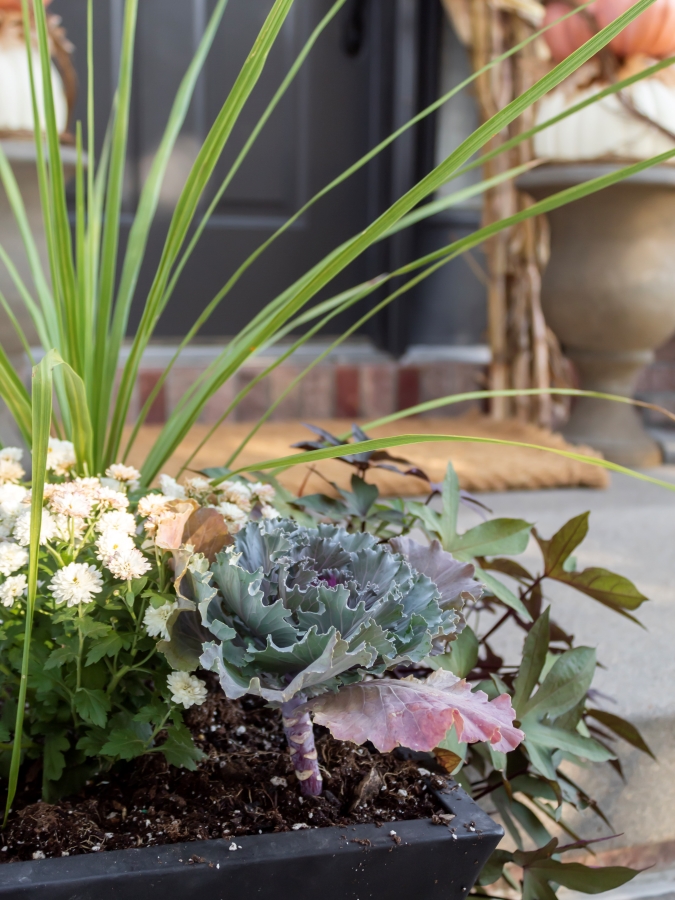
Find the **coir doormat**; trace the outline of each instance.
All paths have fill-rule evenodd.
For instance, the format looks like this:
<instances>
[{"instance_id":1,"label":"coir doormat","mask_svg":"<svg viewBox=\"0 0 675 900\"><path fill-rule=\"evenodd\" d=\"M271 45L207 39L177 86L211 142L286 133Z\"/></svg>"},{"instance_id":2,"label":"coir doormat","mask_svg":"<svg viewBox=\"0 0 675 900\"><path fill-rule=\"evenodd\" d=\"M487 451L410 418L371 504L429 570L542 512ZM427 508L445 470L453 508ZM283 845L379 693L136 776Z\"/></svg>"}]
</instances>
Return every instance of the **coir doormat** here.
<instances>
[{"instance_id":1,"label":"coir doormat","mask_svg":"<svg viewBox=\"0 0 675 900\"><path fill-rule=\"evenodd\" d=\"M475 492L519 490L580 486L605 489L610 481L606 470L540 450L470 442L418 444L392 449L394 455L404 457L425 471L433 482L442 481L449 460L453 463L463 489ZM516 421L496 422L486 417L472 414L456 418L410 418L367 431L370 437L416 433L459 435L502 439L540 445L600 457L599 453L587 447L570 445L559 435L533 425ZM246 465L299 452L291 449L292 444L313 438L300 421L266 423L240 454L237 464ZM353 471L349 465L333 460L317 463L312 471L305 465L296 466L281 474L280 481L294 493L330 492L327 480L347 488ZM223 465L251 429L253 423L235 423L222 425L189 465L192 470ZM414 477L404 477L388 471L379 470L368 475L368 479L377 483L383 495L415 496L425 493L425 483ZM196 425L164 469L174 476L208 432L209 426ZM142 429L128 462L138 465L144 458L162 426L149 426ZM343 420L323 420L314 423L337 435L350 431L351 423Z\"/></svg>"}]
</instances>

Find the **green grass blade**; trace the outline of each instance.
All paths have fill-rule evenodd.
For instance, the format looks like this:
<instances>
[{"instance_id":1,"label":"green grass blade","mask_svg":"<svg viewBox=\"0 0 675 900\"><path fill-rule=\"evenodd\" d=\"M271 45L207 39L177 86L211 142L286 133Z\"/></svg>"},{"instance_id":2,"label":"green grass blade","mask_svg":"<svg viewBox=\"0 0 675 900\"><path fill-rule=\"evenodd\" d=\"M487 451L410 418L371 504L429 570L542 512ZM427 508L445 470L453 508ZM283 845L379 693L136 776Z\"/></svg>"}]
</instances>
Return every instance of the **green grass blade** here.
<instances>
[{"instance_id":1,"label":"green grass blade","mask_svg":"<svg viewBox=\"0 0 675 900\"><path fill-rule=\"evenodd\" d=\"M287 90L321 34L343 6L346 0L337 0L312 33L239 154L210 204L174 271L162 301L164 307L174 291L181 274L212 215L261 131ZM125 458L156 397L159 393L184 348L193 340L215 309L229 292L257 256L255 254L242 265L201 314L182 340L175 353L144 405L136 422L129 442L123 456ZM273 239L282 234L281 230L274 235ZM263 251L259 248L258 255Z\"/></svg>"},{"instance_id":2,"label":"green grass blade","mask_svg":"<svg viewBox=\"0 0 675 900\"><path fill-rule=\"evenodd\" d=\"M650 159L618 170L609 174L569 188L540 201L512 216L483 228L388 275L386 279L397 277L438 261L442 264L476 246L503 229L607 187L643 170L675 157L675 149ZM143 470L144 483L149 483L180 443L196 420L205 402L230 376L246 358L245 346L238 345L236 339L207 370L200 380L200 390L192 393L190 401L183 404L173 412L144 463ZM272 322L263 323L257 333L246 332L246 338L257 346L261 346L275 330L276 324L272 316Z\"/></svg>"},{"instance_id":3,"label":"green grass blade","mask_svg":"<svg viewBox=\"0 0 675 900\"><path fill-rule=\"evenodd\" d=\"M119 81L117 91L117 101L113 124L100 261L100 272L96 310L94 380L99 392L93 410L94 432L94 450L99 464L104 445L110 398L106 396L105 383L109 345L109 332L117 270L117 261L120 235L119 228L119 219L122 206L129 126L129 114L131 95L138 0L126 0L120 58Z\"/></svg>"},{"instance_id":4,"label":"green grass blade","mask_svg":"<svg viewBox=\"0 0 675 900\"><path fill-rule=\"evenodd\" d=\"M340 335L290 382L285 389L260 418L228 459L225 465L229 468L250 441L283 401L302 380L335 349L391 303L405 293L409 291L450 261L450 256L435 263L390 294L369 310ZM317 328L322 327L341 310L337 310L325 317L325 322L321 322ZM196 453L216 429L212 429L187 462L186 466ZM356 297L353 302L357 302L362 297ZM372 293L374 288L367 293Z\"/></svg>"},{"instance_id":5,"label":"green grass blade","mask_svg":"<svg viewBox=\"0 0 675 900\"><path fill-rule=\"evenodd\" d=\"M134 441L137 433L154 401L184 347L188 345L203 326L215 309L256 259L303 214L322 197L364 165L410 127L444 103L481 74L519 50L552 26L548 26L536 35L531 36L493 61L461 83L380 144L315 196L253 253L239 268L202 313L183 340L143 408L132 435L130 443ZM229 174L204 217L176 269L162 302L166 303L173 292L178 278L201 233L230 180ZM439 209L432 211L425 208L426 215L430 215L451 205L485 190L508 176L497 176L494 183L484 183L483 187L473 186L454 196L454 201L449 198L439 202ZM336 11L334 7L315 31L286 80L288 83L328 20ZM288 85L284 84L276 96L260 122L260 128ZM564 19L585 8L586 4L567 14ZM244 148L247 153L258 130ZM255 325L255 320L246 327L251 330ZM287 326L279 331L286 333L291 329ZM308 273L303 281L308 282L312 273ZM395 230L391 230L380 239L391 235ZM306 319L314 318L314 314L309 312ZM271 307L267 307L263 314L268 315ZM425 216L422 212L416 222ZM130 451L128 444L124 457ZM411 221L394 229L407 226ZM283 302L283 295L276 302ZM337 254L340 248L332 253Z\"/></svg>"},{"instance_id":6,"label":"green grass blade","mask_svg":"<svg viewBox=\"0 0 675 900\"><path fill-rule=\"evenodd\" d=\"M173 215L159 265L123 372L106 451L106 460L112 460L117 455L122 431L141 358L163 309L162 301L171 271L192 222L200 200L242 110L261 75L271 49L293 5L293 0L276 0L238 76L205 141L189 174Z\"/></svg>"},{"instance_id":7,"label":"green grass blade","mask_svg":"<svg viewBox=\"0 0 675 900\"><path fill-rule=\"evenodd\" d=\"M249 472L281 469L297 465L309 465L327 459L335 459L345 455L373 452L397 447L428 443L474 443L507 446L538 450L626 475L636 479L675 491L675 483L666 481L599 458L551 447L546 447L536 444L485 437L430 434L405 434L402 435L359 442L257 462L237 469L228 475L214 480L214 484L219 484L234 476Z\"/></svg>"},{"instance_id":8,"label":"green grass blade","mask_svg":"<svg viewBox=\"0 0 675 900\"><path fill-rule=\"evenodd\" d=\"M535 84L480 127L427 176L418 183L361 233L334 252L314 270L312 277L304 279L303 287L296 292L291 302L271 316L265 324L265 331L273 332L285 322L290 314L303 306L341 271L384 234L419 203L449 179L452 174L497 132L500 131L549 90L554 87L608 43L624 27L651 4L654 0L641 0L602 30ZM192 404L191 421L184 415L172 417L163 430L144 465L144 479L152 472L156 474L157 462L161 459L160 466L175 448L198 415ZM495 223L496 230L503 228L505 223ZM204 392L194 395L204 398ZM671 153L660 158L670 158ZM256 346L261 342L253 341Z\"/></svg>"},{"instance_id":9,"label":"green grass blade","mask_svg":"<svg viewBox=\"0 0 675 900\"><path fill-rule=\"evenodd\" d=\"M92 320L96 320L96 311L100 270L100 262L106 194L106 187L109 176L110 162L114 124L117 106L117 100L116 95L113 102L113 107L103 143L99 164L93 179L93 193L88 199L87 242L87 259L88 290L90 299ZM100 396L97 389L90 399L90 403L93 409ZM96 387L93 378L89 381L92 387Z\"/></svg>"},{"instance_id":10,"label":"green grass blade","mask_svg":"<svg viewBox=\"0 0 675 900\"><path fill-rule=\"evenodd\" d=\"M81 122L76 124L76 153L77 151L75 186L75 220L76 284L76 301L79 312L79 327L82 331L82 335L92 336L93 332L93 307L87 294L86 227L86 208L84 163ZM93 356L93 343L90 339L80 340L81 350L82 371L85 378L91 379Z\"/></svg>"},{"instance_id":11,"label":"green grass blade","mask_svg":"<svg viewBox=\"0 0 675 900\"><path fill-rule=\"evenodd\" d=\"M481 126L438 166L380 216L367 228L353 239L316 274L294 300L299 308L305 303L414 207L448 180L450 176L494 135L513 121L537 100L558 84L601 49L640 13L650 6L653 0L641 0L602 30L530 88Z\"/></svg>"},{"instance_id":12,"label":"green grass blade","mask_svg":"<svg viewBox=\"0 0 675 900\"><path fill-rule=\"evenodd\" d=\"M90 475L94 474L93 453L93 432L91 423L84 382L71 366L64 363L59 373L63 379L64 388L70 416L70 438L73 442L79 471L83 474Z\"/></svg>"},{"instance_id":13,"label":"green grass blade","mask_svg":"<svg viewBox=\"0 0 675 900\"><path fill-rule=\"evenodd\" d=\"M51 341L57 341L59 335L53 298L45 275L40 257L28 219L24 203L15 177L10 164L0 145L0 178L15 219L22 240L41 308L41 314L44 318Z\"/></svg>"},{"instance_id":14,"label":"green grass blade","mask_svg":"<svg viewBox=\"0 0 675 900\"><path fill-rule=\"evenodd\" d=\"M32 441L32 417L30 396L1 345L0 348L0 396L7 406L26 443L30 448Z\"/></svg>"},{"instance_id":15,"label":"green grass blade","mask_svg":"<svg viewBox=\"0 0 675 900\"><path fill-rule=\"evenodd\" d=\"M61 156L60 138L56 121L51 71L51 60L46 13L43 3L34 1L33 6L42 73L45 130L49 157L50 195L54 231L57 271L52 273L52 279L58 277L64 305L65 319L63 330L68 336L68 359L79 371L81 367L81 344L78 329L78 313L71 232L68 214L64 174Z\"/></svg>"},{"instance_id":16,"label":"green grass blade","mask_svg":"<svg viewBox=\"0 0 675 900\"><path fill-rule=\"evenodd\" d=\"M550 25L535 34L531 35L472 74L390 135L327 185L306 203L246 259L199 317L186 339L185 343L189 342L205 323L218 305L259 257L301 217L317 202L366 165L399 137L412 127L434 112L483 74L518 52L554 25ZM196 233L182 257L175 271L163 302L167 302L202 230L215 209L212 203ZM562 17L559 21L563 21L585 9L591 3L587 3L579 6Z\"/></svg>"},{"instance_id":17,"label":"green grass blade","mask_svg":"<svg viewBox=\"0 0 675 900\"><path fill-rule=\"evenodd\" d=\"M427 264L450 253L456 256L471 249L505 228L519 223L527 219L553 210L611 186L649 168L666 162L675 157L675 150L670 150L644 161L618 169L607 174L571 187L551 195L514 215L482 228L472 234L399 269L397 274L404 274L423 264Z\"/></svg>"},{"instance_id":18,"label":"green grass blade","mask_svg":"<svg viewBox=\"0 0 675 900\"><path fill-rule=\"evenodd\" d=\"M529 140L542 131L609 96L619 92L628 87L662 70L671 66L675 63L675 57L670 57L654 64L631 76L614 83L560 113L505 142L493 150L483 155L457 172L455 178L483 165L494 158L517 147L525 141Z\"/></svg>"},{"instance_id":19,"label":"green grass blade","mask_svg":"<svg viewBox=\"0 0 675 900\"><path fill-rule=\"evenodd\" d=\"M298 349L319 331L328 325L331 320L377 289L378 284L371 283L344 293L341 305L335 305L325 317L321 319L262 372L248 383L238 394L196 447L181 467L179 475L190 466L191 462L220 426L258 383L266 378ZM333 343L297 376L290 383L259 420L225 464L227 467L233 462L255 434L290 393L311 370L330 354L335 347L349 336L356 329L352 327L349 332L339 338ZM356 328L360 327L357 322Z\"/></svg>"},{"instance_id":20,"label":"green grass blade","mask_svg":"<svg viewBox=\"0 0 675 900\"><path fill-rule=\"evenodd\" d=\"M0 260L4 265L13 283L20 295L37 331L39 339L43 343L49 340L49 332L44 318L40 309L35 302L26 285L13 262L11 258L2 245L0 245Z\"/></svg>"},{"instance_id":21,"label":"green grass blade","mask_svg":"<svg viewBox=\"0 0 675 900\"><path fill-rule=\"evenodd\" d=\"M162 301L164 307L172 295L182 271L225 191L238 171L263 128L285 94L321 34L343 6L346 0L337 0L313 31L252 132L210 204L174 271ZM248 262L240 267L201 314L182 340L146 401L136 421L122 458L126 458L149 411L184 348L189 344L201 329L214 310L237 282L254 258L250 256Z\"/></svg>"},{"instance_id":22,"label":"green grass blade","mask_svg":"<svg viewBox=\"0 0 675 900\"><path fill-rule=\"evenodd\" d=\"M389 295L365 314L337 338L287 385L285 389L260 418L224 465L229 467L253 437L295 387L320 363L343 342L396 299L413 288L455 257L447 255ZM404 273L402 269L387 276L382 276L328 301L324 302L329 313L284 354L253 380L236 397L225 412L213 426L183 464L181 472L186 469L199 451L211 438L217 429L237 405L252 389L258 383L294 352L298 347L318 331L326 326L333 318L378 289L381 284ZM183 404L179 404L175 411L180 412ZM338 299L343 300L341 305L335 304Z\"/></svg>"},{"instance_id":23,"label":"green grass blade","mask_svg":"<svg viewBox=\"0 0 675 900\"><path fill-rule=\"evenodd\" d=\"M4 310L30 362L32 367L35 364L33 358L32 351L24 331L9 303L8 303L4 294L0 290L0 304Z\"/></svg>"},{"instance_id":24,"label":"green grass blade","mask_svg":"<svg viewBox=\"0 0 675 900\"><path fill-rule=\"evenodd\" d=\"M49 346L50 336L40 309L38 308L14 264L4 248L0 244L0 259L7 269L9 274L23 301L26 308L31 316L40 341L44 349ZM1 303L6 309L10 318L15 324L20 339L32 363L32 354L24 333L12 313L6 305L6 300ZM67 416L68 409L65 397L62 390L62 383L57 381L56 386L60 407ZM17 419L17 423L24 434L24 426Z\"/></svg>"},{"instance_id":25,"label":"green grass blade","mask_svg":"<svg viewBox=\"0 0 675 900\"><path fill-rule=\"evenodd\" d=\"M144 257L150 230L159 202L162 185L171 156L191 103L195 88L211 48L229 0L219 0L199 45L198 49L179 87L169 118L168 123L141 194L138 207L130 233L117 298L110 337L104 384L106 396L111 399L120 348L125 337L130 309Z\"/></svg>"},{"instance_id":26,"label":"green grass blade","mask_svg":"<svg viewBox=\"0 0 675 900\"><path fill-rule=\"evenodd\" d=\"M513 168L419 207L412 212L405 216L383 235L380 240L385 239L428 218L455 206L473 197L478 196L505 182L516 178L535 167L541 165L544 160L536 159Z\"/></svg>"},{"instance_id":27,"label":"green grass blade","mask_svg":"<svg viewBox=\"0 0 675 900\"><path fill-rule=\"evenodd\" d=\"M88 161L87 170L87 202L88 238L90 242L95 214L95 174L96 170L95 155L95 93L94 42L93 7L93 0L87 0L87 149ZM92 264L92 255L96 250L89 242L85 258L86 270L86 302L90 308L89 315L93 322L94 316L94 299L96 295L96 280Z\"/></svg>"},{"instance_id":28,"label":"green grass blade","mask_svg":"<svg viewBox=\"0 0 675 900\"><path fill-rule=\"evenodd\" d=\"M385 279L377 278L364 283L320 304L321 310L329 313L317 324L295 341L292 345L261 373L252 380L234 399L216 423L212 431L222 423L257 384L269 375L301 346L337 315L345 311L361 299L375 291ZM163 386L180 353L180 346L158 380L140 412L130 434L122 459L126 460L151 407ZM175 409L180 410L190 399L208 375L204 373L184 392ZM300 323L300 316L288 325L278 331L271 340L259 348L262 351L274 345ZM305 321L309 321L318 318L319 314L314 311L320 307L315 307ZM195 450L195 454L211 436L210 432Z\"/></svg>"},{"instance_id":29,"label":"green grass blade","mask_svg":"<svg viewBox=\"0 0 675 900\"><path fill-rule=\"evenodd\" d=\"M267 122L292 83L320 36L344 5L347 0L337 0L315 28L274 95L221 184L177 265L171 279L162 302L166 304L172 295L179 279L203 232L222 198Z\"/></svg>"},{"instance_id":30,"label":"green grass blade","mask_svg":"<svg viewBox=\"0 0 675 900\"><path fill-rule=\"evenodd\" d=\"M32 452L32 474L30 549L24 640L21 674L9 777L8 792L3 827L6 823L16 794L21 759L23 730L28 681L33 623L38 581L38 569L43 502L52 409L52 370L57 363L55 354L50 351L33 371L32 394L32 430L34 437Z\"/></svg>"},{"instance_id":31,"label":"green grass blade","mask_svg":"<svg viewBox=\"0 0 675 900\"><path fill-rule=\"evenodd\" d=\"M50 179L45 156L45 147L41 128L37 127L42 120L38 99L32 53L27 53L33 119L36 124L34 131L34 139L39 190L52 283L52 296L54 300L54 315L58 330L58 340L51 345L63 349L66 338L64 330L64 323L58 264L58 257L55 236L54 218L51 200ZM24 33L30 34L32 30L32 23L29 0L21 0ZM46 349L50 345L44 345Z\"/></svg>"},{"instance_id":32,"label":"green grass blade","mask_svg":"<svg viewBox=\"0 0 675 900\"><path fill-rule=\"evenodd\" d=\"M491 399L497 397L512 397L554 395L577 397L586 397L626 404L655 411L675 421L675 414L656 404L618 395L572 388L534 388L528 389L484 390L452 395L415 405L380 418L370 421L363 426L364 429L370 429L386 425L404 418L429 412L445 407L468 401ZM344 440L350 436L350 432L342 436Z\"/></svg>"}]
</instances>

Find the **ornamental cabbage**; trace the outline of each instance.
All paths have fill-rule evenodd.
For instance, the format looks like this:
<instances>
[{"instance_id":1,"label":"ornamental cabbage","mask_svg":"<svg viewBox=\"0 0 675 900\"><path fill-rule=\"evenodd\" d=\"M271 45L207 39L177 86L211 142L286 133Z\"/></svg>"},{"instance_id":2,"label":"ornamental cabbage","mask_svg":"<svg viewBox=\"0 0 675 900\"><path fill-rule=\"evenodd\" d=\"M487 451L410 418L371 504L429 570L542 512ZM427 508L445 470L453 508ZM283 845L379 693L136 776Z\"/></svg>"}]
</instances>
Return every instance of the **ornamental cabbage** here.
<instances>
[{"instance_id":1,"label":"ornamental cabbage","mask_svg":"<svg viewBox=\"0 0 675 900\"><path fill-rule=\"evenodd\" d=\"M307 529L290 520L251 522L236 535L232 545L218 553L212 565L186 548L176 553L176 589L178 606L166 623L170 639L159 644L174 668L189 671L199 665L217 673L226 696L234 700L250 693L281 709L296 773L305 794L321 793L321 777L314 743L310 712L342 739L362 742L369 739L382 751L399 745L431 751L454 723L464 740L489 740L496 749L514 749L522 734L512 726L514 715L506 696L489 703L482 692L472 693L466 683L447 672L426 682L382 677L399 665L420 663L431 654L442 652L463 627L462 607L466 598L479 598L482 588L473 578L473 566L457 561L436 543L427 548L407 539L399 539L394 550L367 533L352 533L330 524Z\"/></svg>"}]
</instances>

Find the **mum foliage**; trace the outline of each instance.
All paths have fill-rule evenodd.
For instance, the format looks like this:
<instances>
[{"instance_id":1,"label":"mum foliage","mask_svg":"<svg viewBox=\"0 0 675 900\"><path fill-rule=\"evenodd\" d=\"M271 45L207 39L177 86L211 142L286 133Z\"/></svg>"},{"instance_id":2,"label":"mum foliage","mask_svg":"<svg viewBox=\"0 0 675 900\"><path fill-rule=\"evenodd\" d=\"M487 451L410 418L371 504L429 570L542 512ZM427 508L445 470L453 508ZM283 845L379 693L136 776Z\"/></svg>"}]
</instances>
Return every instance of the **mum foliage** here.
<instances>
[{"instance_id":1,"label":"mum foliage","mask_svg":"<svg viewBox=\"0 0 675 900\"><path fill-rule=\"evenodd\" d=\"M206 691L203 681L183 673L173 673L157 649L157 639L166 636L166 621L176 606L172 585L172 548L189 538L192 547L208 552L221 548L248 519L276 514L270 504L275 492L266 485L240 481L217 488L201 477L180 485L165 475L160 480L162 491L147 493L138 488L139 473L131 466L111 465L103 478L77 477L73 445L51 438L47 460L49 480L45 485L40 534L38 581L23 742L24 758L34 776L41 774L45 799L76 790L85 779L121 760L159 751L173 764L194 768L201 755L183 721L182 710L204 702ZM16 712L26 620L31 508L31 489L22 482L21 450L6 447L0 451L0 687L2 702L0 725L0 766L7 772L11 750L10 733Z\"/></svg>"},{"instance_id":2,"label":"mum foliage","mask_svg":"<svg viewBox=\"0 0 675 900\"><path fill-rule=\"evenodd\" d=\"M512 724L515 715L506 697L490 703L484 693L472 693L466 683L447 672L425 681L382 677L399 666L421 663L428 655L441 655L465 624L461 614L465 598L477 599L481 592L470 565L459 563L436 544L429 548L401 541L401 549L414 550L417 568L413 568L404 555L380 544L369 533L353 533L326 523L309 529L290 520L247 524L207 571L199 560L187 559L177 581L180 607L169 620L171 639L162 646L171 661L188 669L201 665L217 673L226 696L234 700L250 693L281 709L296 772L305 793L320 794L321 779L309 716L311 712L339 738L360 743L370 739L380 751L400 746L431 751L454 724L468 741L488 741L498 750L514 749L523 736Z\"/></svg>"}]
</instances>

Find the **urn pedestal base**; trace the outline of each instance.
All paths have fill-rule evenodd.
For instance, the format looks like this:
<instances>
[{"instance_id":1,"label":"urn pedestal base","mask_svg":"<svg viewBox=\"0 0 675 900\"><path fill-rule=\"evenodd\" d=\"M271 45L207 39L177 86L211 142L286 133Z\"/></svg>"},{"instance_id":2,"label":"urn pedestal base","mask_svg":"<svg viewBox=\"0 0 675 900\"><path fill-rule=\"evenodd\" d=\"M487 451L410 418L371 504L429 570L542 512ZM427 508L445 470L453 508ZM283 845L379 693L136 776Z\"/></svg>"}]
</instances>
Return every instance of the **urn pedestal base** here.
<instances>
[{"instance_id":1,"label":"urn pedestal base","mask_svg":"<svg viewBox=\"0 0 675 900\"><path fill-rule=\"evenodd\" d=\"M645 430L639 412L631 405L588 398L576 398L570 418L563 430L564 436L573 443L586 443L601 451L606 459L628 467L648 467L660 465L662 459L661 451L658 445ZM632 397L637 379L642 369L653 361L654 354L650 351L641 351L618 353L597 353L568 350L567 354L577 369L583 389L604 393Z\"/></svg>"}]
</instances>

